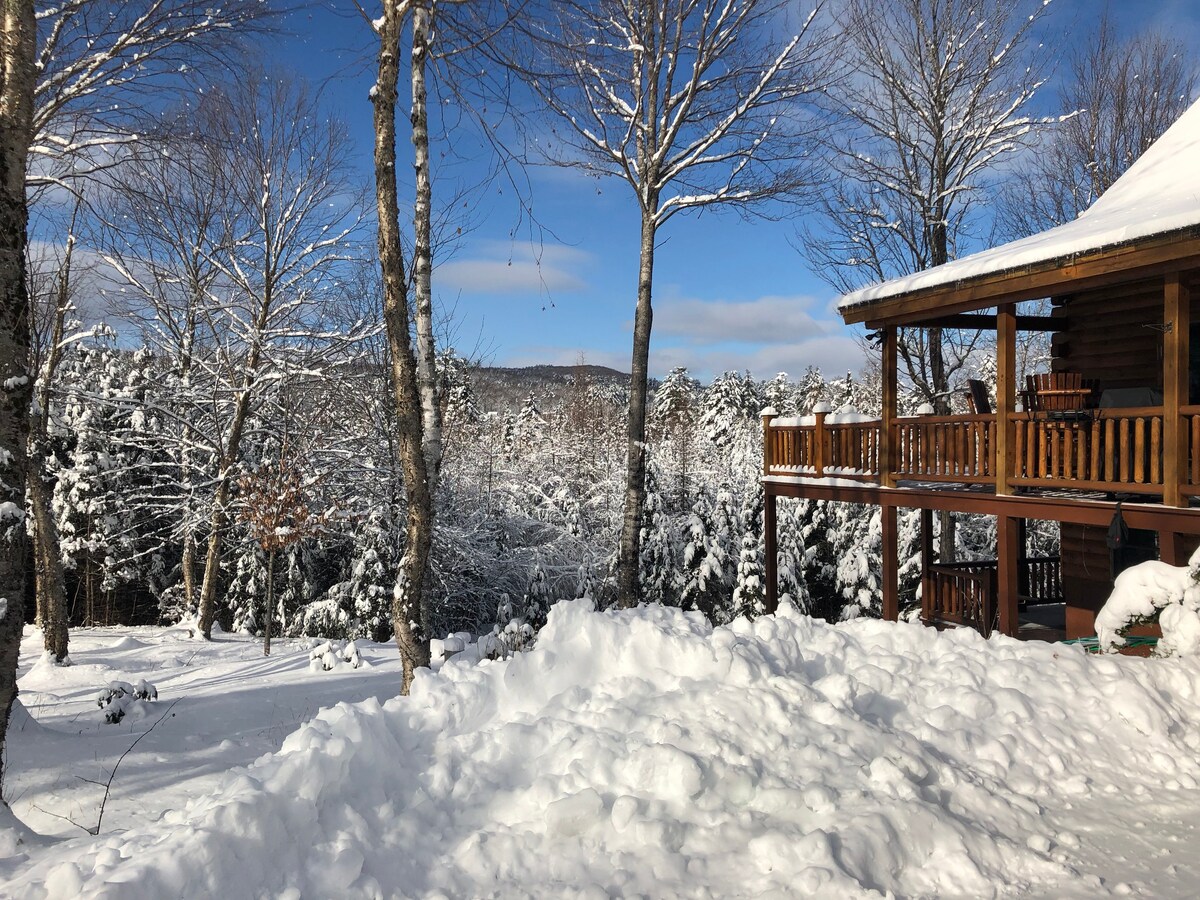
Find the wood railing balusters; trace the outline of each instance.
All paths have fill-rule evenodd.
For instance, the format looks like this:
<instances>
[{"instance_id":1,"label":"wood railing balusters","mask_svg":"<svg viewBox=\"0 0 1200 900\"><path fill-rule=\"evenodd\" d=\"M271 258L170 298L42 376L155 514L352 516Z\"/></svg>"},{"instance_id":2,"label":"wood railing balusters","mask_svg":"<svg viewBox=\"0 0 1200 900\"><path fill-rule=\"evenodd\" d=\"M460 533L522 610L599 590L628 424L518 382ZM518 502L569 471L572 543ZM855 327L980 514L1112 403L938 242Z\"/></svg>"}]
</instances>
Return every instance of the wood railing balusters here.
<instances>
[{"instance_id":1,"label":"wood railing balusters","mask_svg":"<svg viewBox=\"0 0 1200 900\"><path fill-rule=\"evenodd\" d=\"M1154 418L1150 420L1151 429L1150 450L1150 483L1159 484L1163 483L1162 474L1162 419Z\"/></svg>"}]
</instances>

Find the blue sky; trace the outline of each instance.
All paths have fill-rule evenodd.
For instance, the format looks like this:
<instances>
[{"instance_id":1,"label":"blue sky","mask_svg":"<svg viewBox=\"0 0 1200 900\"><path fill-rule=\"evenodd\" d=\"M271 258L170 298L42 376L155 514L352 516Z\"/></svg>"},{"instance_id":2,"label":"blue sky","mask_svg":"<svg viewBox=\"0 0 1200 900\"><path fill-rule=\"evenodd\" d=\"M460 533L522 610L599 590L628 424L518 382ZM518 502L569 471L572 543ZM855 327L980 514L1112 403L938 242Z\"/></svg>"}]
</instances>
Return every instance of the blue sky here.
<instances>
[{"instance_id":1,"label":"blue sky","mask_svg":"<svg viewBox=\"0 0 1200 900\"><path fill-rule=\"evenodd\" d=\"M628 372L637 269L638 217L630 188L616 179L597 181L572 171L541 168L529 172L531 208L549 232L532 241L507 184L501 180L469 197L473 226L461 245L435 268L435 298L455 311L455 342L465 354L481 346L488 362L501 365L573 364L581 358ZM675 217L662 229L655 273L655 313L650 374L661 377L673 366L685 365L698 377L707 378L726 369L749 369L760 379L785 370L797 378L810 363L830 375L860 368L863 359L854 337L833 313L834 291L812 273L792 244L798 222L749 220L730 212ZM364 178L369 174L372 133L368 91L375 77L373 36L359 17L319 8L297 15L278 51L282 61L314 80L332 78L327 90L333 108L345 119L360 150ZM1113 4L1112 11L1121 28L1156 26L1194 43L1200 35L1200 4L1194 0L1166 0L1157 3ZM1063 51L1077 31L1104 8L1097 0L1055 0L1045 21L1047 40L1065 36ZM469 176L486 169L486 161L476 158L453 167ZM1042 102L1053 102L1053 90L1045 89Z\"/></svg>"}]
</instances>

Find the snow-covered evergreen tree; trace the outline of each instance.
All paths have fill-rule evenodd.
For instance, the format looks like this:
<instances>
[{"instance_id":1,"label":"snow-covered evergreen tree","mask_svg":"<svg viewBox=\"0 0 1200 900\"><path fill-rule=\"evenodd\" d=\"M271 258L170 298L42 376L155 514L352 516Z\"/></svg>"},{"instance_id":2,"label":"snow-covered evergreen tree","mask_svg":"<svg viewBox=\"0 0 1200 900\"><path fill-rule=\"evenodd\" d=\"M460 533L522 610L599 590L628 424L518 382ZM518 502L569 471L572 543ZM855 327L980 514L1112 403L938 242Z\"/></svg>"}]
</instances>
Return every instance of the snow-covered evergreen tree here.
<instances>
[{"instance_id":1,"label":"snow-covered evergreen tree","mask_svg":"<svg viewBox=\"0 0 1200 900\"><path fill-rule=\"evenodd\" d=\"M706 496L702 493L697 499L683 525L681 536L681 564L678 580L679 603L683 608L700 610L714 623L723 623L730 618L729 586L732 581L728 558L717 538L712 508Z\"/></svg>"}]
</instances>

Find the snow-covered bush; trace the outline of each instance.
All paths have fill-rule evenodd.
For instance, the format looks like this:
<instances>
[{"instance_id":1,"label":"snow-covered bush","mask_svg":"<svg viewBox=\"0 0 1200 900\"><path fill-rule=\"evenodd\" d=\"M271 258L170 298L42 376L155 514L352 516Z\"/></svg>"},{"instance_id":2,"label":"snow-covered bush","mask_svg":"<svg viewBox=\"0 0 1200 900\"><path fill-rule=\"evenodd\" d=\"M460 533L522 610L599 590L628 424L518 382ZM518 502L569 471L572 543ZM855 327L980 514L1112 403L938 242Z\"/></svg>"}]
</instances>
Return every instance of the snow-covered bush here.
<instances>
[{"instance_id":1,"label":"snow-covered bush","mask_svg":"<svg viewBox=\"0 0 1200 900\"><path fill-rule=\"evenodd\" d=\"M103 721L108 724L116 724L131 713L143 711L142 704L157 700L158 692L154 685L144 680L139 680L135 685L122 681L111 681L97 694L96 701L97 705L102 711Z\"/></svg>"},{"instance_id":2,"label":"snow-covered bush","mask_svg":"<svg viewBox=\"0 0 1200 900\"><path fill-rule=\"evenodd\" d=\"M366 665L360 654L355 641L351 640L342 646L337 645L341 642L326 641L311 649L309 667L310 671L334 671L348 668L357 669Z\"/></svg>"},{"instance_id":3,"label":"snow-covered bush","mask_svg":"<svg viewBox=\"0 0 1200 900\"><path fill-rule=\"evenodd\" d=\"M1095 622L1099 646L1102 651L1115 651L1126 644L1125 635L1131 627L1157 622L1163 632L1156 648L1156 656L1200 654L1200 549L1191 558L1187 567L1178 567L1156 560L1144 562L1128 569L1118 575L1111 594L1098 614Z\"/></svg>"}]
</instances>

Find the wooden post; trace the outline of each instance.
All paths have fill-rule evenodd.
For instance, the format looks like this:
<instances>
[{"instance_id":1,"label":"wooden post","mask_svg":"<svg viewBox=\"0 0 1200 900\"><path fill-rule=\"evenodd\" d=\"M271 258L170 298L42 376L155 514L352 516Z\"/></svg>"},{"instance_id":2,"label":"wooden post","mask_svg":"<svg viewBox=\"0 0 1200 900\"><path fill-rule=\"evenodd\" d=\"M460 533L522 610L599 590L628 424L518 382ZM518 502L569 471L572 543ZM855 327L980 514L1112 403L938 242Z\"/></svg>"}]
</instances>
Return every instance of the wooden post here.
<instances>
[{"instance_id":1,"label":"wooden post","mask_svg":"<svg viewBox=\"0 0 1200 900\"><path fill-rule=\"evenodd\" d=\"M1183 424L1180 407L1188 403L1189 368L1190 308L1189 291L1179 272L1173 272L1166 275L1164 289L1163 415L1163 503L1169 506L1186 506L1188 502L1181 491L1187 477L1188 461L1187 430Z\"/></svg>"},{"instance_id":2,"label":"wooden post","mask_svg":"<svg viewBox=\"0 0 1200 900\"><path fill-rule=\"evenodd\" d=\"M770 491L770 485L764 483L764 565L765 592L764 599L764 613L773 615L778 609L777 538L777 497Z\"/></svg>"},{"instance_id":3,"label":"wooden post","mask_svg":"<svg viewBox=\"0 0 1200 900\"><path fill-rule=\"evenodd\" d=\"M933 520L933 511L929 509L921 509L920 542L922 561L922 616L927 624L931 623L934 617L934 586L931 574L931 567L934 563Z\"/></svg>"},{"instance_id":4,"label":"wooden post","mask_svg":"<svg viewBox=\"0 0 1200 900\"><path fill-rule=\"evenodd\" d=\"M897 621L899 613L898 580L898 543L897 510L895 506L885 504L881 507L882 529L882 618L889 621Z\"/></svg>"},{"instance_id":5,"label":"wooden post","mask_svg":"<svg viewBox=\"0 0 1200 900\"><path fill-rule=\"evenodd\" d=\"M1027 520L1023 518L1017 518L1017 550L1018 568L1017 583L1018 597L1028 597L1030 593L1030 576L1028 564L1028 535Z\"/></svg>"},{"instance_id":6,"label":"wooden post","mask_svg":"<svg viewBox=\"0 0 1200 900\"><path fill-rule=\"evenodd\" d=\"M1200 540L1197 536L1173 532L1161 531L1158 533L1159 545L1159 557L1162 562L1181 567L1188 565L1191 554L1196 548Z\"/></svg>"},{"instance_id":7,"label":"wooden post","mask_svg":"<svg viewBox=\"0 0 1200 900\"><path fill-rule=\"evenodd\" d=\"M775 409L769 407L761 412L762 422L763 446L763 477L769 476L775 461L773 457L773 446L771 438L771 424L778 414Z\"/></svg>"},{"instance_id":8,"label":"wooden post","mask_svg":"<svg viewBox=\"0 0 1200 900\"><path fill-rule=\"evenodd\" d=\"M825 427L825 420L828 415L827 411L814 412L815 426L814 433L815 455L814 461L815 477L820 478L824 477L824 468L829 457L827 451L828 433Z\"/></svg>"},{"instance_id":9,"label":"wooden post","mask_svg":"<svg viewBox=\"0 0 1200 900\"><path fill-rule=\"evenodd\" d=\"M997 601L999 617L999 631L1010 636L1016 636L1019 628L1018 593L1018 519L1002 514L997 516L997 555L998 559L997 582Z\"/></svg>"},{"instance_id":10,"label":"wooden post","mask_svg":"<svg viewBox=\"0 0 1200 900\"><path fill-rule=\"evenodd\" d=\"M879 483L885 487L894 487L896 482L895 475L895 450L893 438L893 422L896 416L897 396L897 330L893 325L883 329L882 350L882 405L880 433Z\"/></svg>"},{"instance_id":11,"label":"wooden post","mask_svg":"<svg viewBox=\"0 0 1200 900\"><path fill-rule=\"evenodd\" d=\"M1011 494L1010 480L1014 472L1013 443L1010 434L1010 414L1015 410L1016 392L1016 320L1014 303L998 307L997 322L997 362L995 456L996 495Z\"/></svg>"}]
</instances>

